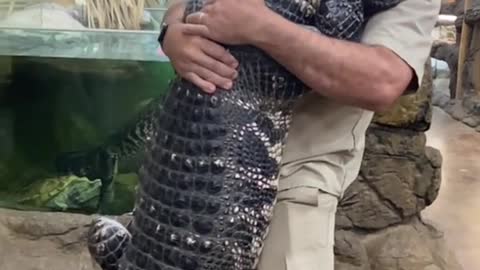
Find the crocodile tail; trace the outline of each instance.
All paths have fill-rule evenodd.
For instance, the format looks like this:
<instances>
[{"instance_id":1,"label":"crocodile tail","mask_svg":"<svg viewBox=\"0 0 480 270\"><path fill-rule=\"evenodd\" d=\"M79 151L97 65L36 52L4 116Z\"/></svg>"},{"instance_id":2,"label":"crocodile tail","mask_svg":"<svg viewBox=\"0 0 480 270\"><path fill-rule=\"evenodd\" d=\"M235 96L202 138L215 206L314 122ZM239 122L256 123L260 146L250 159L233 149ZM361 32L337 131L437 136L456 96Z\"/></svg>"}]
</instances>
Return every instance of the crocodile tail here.
<instances>
[{"instance_id":1,"label":"crocodile tail","mask_svg":"<svg viewBox=\"0 0 480 270\"><path fill-rule=\"evenodd\" d=\"M119 270L120 260L124 254L126 248L131 239L131 235L127 228L115 220L104 217L98 217L93 220L88 235L88 250L93 260L104 270Z\"/></svg>"}]
</instances>

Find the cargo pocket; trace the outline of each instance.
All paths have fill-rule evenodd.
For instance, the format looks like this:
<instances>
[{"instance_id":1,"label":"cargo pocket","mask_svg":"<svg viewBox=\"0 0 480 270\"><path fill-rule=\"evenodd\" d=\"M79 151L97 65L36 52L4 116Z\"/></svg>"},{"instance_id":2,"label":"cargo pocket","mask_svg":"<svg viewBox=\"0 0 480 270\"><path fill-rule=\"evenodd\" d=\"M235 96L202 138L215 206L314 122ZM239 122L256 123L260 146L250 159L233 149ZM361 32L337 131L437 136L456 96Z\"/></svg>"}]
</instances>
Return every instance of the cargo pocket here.
<instances>
[{"instance_id":1,"label":"cargo pocket","mask_svg":"<svg viewBox=\"0 0 480 270\"><path fill-rule=\"evenodd\" d=\"M333 270L333 262L334 258L333 251L335 214L337 205L337 198L329 194L321 192L319 189L311 187L299 187L288 190L279 193L279 203L285 204L287 217L286 222L288 237L289 239L285 254L286 266L287 270L308 270L329 269Z\"/></svg>"}]
</instances>

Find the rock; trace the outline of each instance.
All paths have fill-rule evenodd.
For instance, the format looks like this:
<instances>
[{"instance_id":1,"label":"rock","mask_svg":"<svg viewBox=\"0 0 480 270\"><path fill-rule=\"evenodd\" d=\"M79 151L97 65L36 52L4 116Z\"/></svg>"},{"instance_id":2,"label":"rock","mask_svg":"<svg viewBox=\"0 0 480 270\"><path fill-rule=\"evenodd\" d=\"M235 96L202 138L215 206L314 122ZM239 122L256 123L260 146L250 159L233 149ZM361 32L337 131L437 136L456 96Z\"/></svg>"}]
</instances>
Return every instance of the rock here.
<instances>
[{"instance_id":1,"label":"rock","mask_svg":"<svg viewBox=\"0 0 480 270\"><path fill-rule=\"evenodd\" d=\"M479 125L480 121L477 117L472 116L468 116L463 119L462 120L463 123L471 127L475 127Z\"/></svg>"},{"instance_id":2,"label":"rock","mask_svg":"<svg viewBox=\"0 0 480 270\"><path fill-rule=\"evenodd\" d=\"M445 93L434 93L432 97L432 105L437 106L441 108L443 108L447 106L450 101L450 97L449 96L444 94Z\"/></svg>"},{"instance_id":3,"label":"rock","mask_svg":"<svg viewBox=\"0 0 480 270\"><path fill-rule=\"evenodd\" d=\"M86 245L86 236L93 216L63 213L54 213L6 210L0 209L0 270L101 270L91 261ZM434 270L458 270L462 269L446 246L442 235L432 227L421 222L418 217L413 217L401 224L368 233L356 231L337 229L335 239L336 270ZM121 216L115 218L123 224L127 224L131 217Z\"/></svg>"},{"instance_id":4,"label":"rock","mask_svg":"<svg viewBox=\"0 0 480 270\"><path fill-rule=\"evenodd\" d=\"M335 251L336 259L335 270L462 270L455 258L447 248L443 236L432 226L424 224L419 218L422 210L433 203L438 195L441 183L442 156L438 150L426 146L426 137L424 131L429 128L431 113L432 81L428 65L420 91L414 95L402 97L392 110L376 116L367 131L365 143L365 151L358 178L348 188L339 203L336 218ZM452 102L446 101L448 107Z\"/></svg>"},{"instance_id":5,"label":"rock","mask_svg":"<svg viewBox=\"0 0 480 270\"><path fill-rule=\"evenodd\" d=\"M467 10L464 16L465 16L465 23L470 25L472 26L476 24L480 19L480 8L478 7L474 7L476 8L471 8Z\"/></svg>"},{"instance_id":6,"label":"rock","mask_svg":"<svg viewBox=\"0 0 480 270\"><path fill-rule=\"evenodd\" d=\"M366 149L359 177L346 191L344 197L340 202L337 214L337 227L344 229L382 229L401 222L417 214L436 199L440 184L441 156L437 150L425 147L426 138L424 133L400 129L394 130L390 128L381 128L373 126L368 130L366 142Z\"/></svg>"},{"instance_id":7,"label":"rock","mask_svg":"<svg viewBox=\"0 0 480 270\"><path fill-rule=\"evenodd\" d=\"M49 212L37 212L8 210L0 209L0 269L5 270L63 270L67 269L72 270L99 270L101 269L92 262L86 246L86 235L90 226L93 216L67 213ZM123 224L127 224L129 217L125 216L121 216L115 218Z\"/></svg>"},{"instance_id":8,"label":"rock","mask_svg":"<svg viewBox=\"0 0 480 270\"><path fill-rule=\"evenodd\" d=\"M372 122L382 125L394 127L405 127L414 128L419 131L423 131L429 128L431 120L431 105L432 85L431 64L429 60L425 65L425 71L424 78L416 94L412 94L403 96L398 100L392 109L385 113L376 113Z\"/></svg>"},{"instance_id":9,"label":"rock","mask_svg":"<svg viewBox=\"0 0 480 270\"><path fill-rule=\"evenodd\" d=\"M350 231L344 230L337 230L335 233L335 245L334 249L336 258L335 269L350 270L366 270L370 269L368 264L369 260L367 251L365 245L361 241L360 237L355 233Z\"/></svg>"},{"instance_id":10,"label":"rock","mask_svg":"<svg viewBox=\"0 0 480 270\"><path fill-rule=\"evenodd\" d=\"M432 46L431 57L436 59L441 60L446 62L449 68L449 72L450 78L449 83L450 97L455 99L456 83L457 79L458 59L458 48L457 44L453 44L446 42L439 41L435 41Z\"/></svg>"},{"instance_id":11,"label":"rock","mask_svg":"<svg viewBox=\"0 0 480 270\"><path fill-rule=\"evenodd\" d=\"M68 214L36 212L23 212L7 210L0 210L0 269L5 270L63 270L67 269L74 270L96 270L99 268L94 268L85 245L85 237L91 218L87 216Z\"/></svg>"},{"instance_id":12,"label":"rock","mask_svg":"<svg viewBox=\"0 0 480 270\"><path fill-rule=\"evenodd\" d=\"M466 114L465 110L461 104L462 103L456 103L453 107L450 113L450 114L455 120L459 120L460 121L466 117L467 116L467 112Z\"/></svg>"},{"instance_id":13,"label":"rock","mask_svg":"<svg viewBox=\"0 0 480 270\"><path fill-rule=\"evenodd\" d=\"M393 109L378 115L374 119L367 132L365 144L365 152L358 179L346 190L344 198L339 202L337 226L344 229L382 229L402 222L418 213L433 202L437 196L441 180L440 174L441 156L436 150L426 147L426 137L423 131L429 128L431 117L432 76L430 67L427 60L425 74L420 89L416 94L402 97Z\"/></svg>"},{"instance_id":14,"label":"rock","mask_svg":"<svg viewBox=\"0 0 480 270\"><path fill-rule=\"evenodd\" d=\"M480 125L480 95L479 95L473 91L468 91L466 92L463 100L451 99L443 93L442 89L435 89L432 98L432 104L439 107L449 114L453 119L460 121L466 125L470 127L474 128ZM434 84L435 85L440 88L442 87L441 79L437 79ZM480 131L480 128L475 130Z\"/></svg>"},{"instance_id":15,"label":"rock","mask_svg":"<svg viewBox=\"0 0 480 270\"><path fill-rule=\"evenodd\" d=\"M478 95L473 95L466 98L463 101L463 106L467 112L471 115L480 116L480 96Z\"/></svg>"},{"instance_id":16,"label":"rock","mask_svg":"<svg viewBox=\"0 0 480 270\"><path fill-rule=\"evenodd\" d=\"M464 15L464 10L465 0L457 0L455 1L442 1L442 5L441 7L440 14L448 14L460 16L458 15ZM471 2L472 8L468 10L467 9L467 14L470 12L477 10L480 6L480 1L478 0L472 0ZM469 16L474 16L474 14L473 14Z\"/></svg>"},{"instance_id":17,"label":"rock","mask_svg":"<svg viewBox=\"0 0 480 270\"><path fill-rule=\"evenodd\" d=\"M450 102L446 105L443 107L442 108L443 110L451 116L451 115L453 111L454 107L456 107L458 102L457 100L450 100Z\"/></svg>"},{"instance_id":18,"label":"rock","mask_svg":"<svg viewBox=\"0 0 480 270\"><path fill-rule=\"evenodd\" d=\"M442 1L442 5L441 7L440 14L444 14L457 15L463 14L464 0L457 0L455 1Z\"/></svg>"},{"instance_id":19,"label":"rock","mask_svg":"<svg viewBox=\"0 0 480 270\"><path fill-rule=\"evenodd\" d=\"M440 233L430 225L423 223L417 216L405 223L367 234L357 232L343 231L337 231L335 241L336 249L336 257L335 270L375 270L379 269L384 270L461 270L463 269L455 258L450 250L446 247L445 241L441 233Z\"/></svg>"},{"instance_id":20,"label":"rock","mask_svg":"<svg viewBox=\"0 0 480 270\"><path fill-rule=\"evenodd\" d=\"M366 235L362 240L370 257L369 258L371 269L394 270L460 270L462 268L451 252L446 246L443 236L437 230L415 217L407 223L392 227L372 234Z\"/></svg>"},{"instance_id":21,"label":"rock","mask_svg":"<svg viewBox=\"0 0 480 270\"><path fill-rule=\"evenodd\" d=\"M449 63L452 78L450 87L453 98L455 90L457 78L458 50L458 46L460 42L461 33L464 20L468 24L472 25L480 19L480 0L472 0L472 7L464 15L464 0L461 1L451 1L451 3L443 5L441 12L444 14L452 14L457 16L457 20L455 21L456 33L456 40L455 44L442 44L441 47L450 47L446 49L451 52L444 51L436 53L435 52L438 42L434 42L432 53L432 57L439 58L443 57L448 59L444 61ZM475 88L475 81L478 76L474 76L473 72L477 72L474 68L475 55L478 51L471 40L467 41L470 48L466 57L463 73L459 75L463 77L463 87L465 95L469 96L471 91ZM475 37L475 35L471 35L471 39Z\"/></svg>"},{"instance_id":22,"label":"rock","mask_svg":"<svg viewBox=\"0 0 480 270\"><path fill-rule=\"evenodd\" d=\"M444 109L454 119L462 122L467 125L471 127L477 127L480 123L480 101L478 96L469 96L464 99L463 102L456 101L452 106L444 106L440 108Z\"/></svg>"},{"instance_id":23,"label":"rock","mask_svg":"<svg viewBox=\"0 0 480 270\"><path fill-rule=\"evenodd\" d=\"M456 31L456 40L455 44L451 44L442 42L434 42L432 50L431 56L445 61L449 64L451 77L450 84L451 97L454 98L457 78L460 75L463 79L462 87L464 90L464 99L466 100L479 94L474 92L477 77L474 72L477 72L475 68L476 66L474 63L478 51L475 44L472 40L467 41L469 49L465 59L464 68L462 74L458 74L457 66L458 64L458 46L460 42L461 33L464 21L471 26L480 20L480 0L472 0L472 7L464 13L464 0L461 1L453 1L449 4L445 3L442 7L441 13L446 14L453 14L457 16L457 19L455 23ZM455 118L460 120L466 117L460 117L457 115ZM476 35L472 35L470 39L474 38Z\"/></svg>"}]
</instances>

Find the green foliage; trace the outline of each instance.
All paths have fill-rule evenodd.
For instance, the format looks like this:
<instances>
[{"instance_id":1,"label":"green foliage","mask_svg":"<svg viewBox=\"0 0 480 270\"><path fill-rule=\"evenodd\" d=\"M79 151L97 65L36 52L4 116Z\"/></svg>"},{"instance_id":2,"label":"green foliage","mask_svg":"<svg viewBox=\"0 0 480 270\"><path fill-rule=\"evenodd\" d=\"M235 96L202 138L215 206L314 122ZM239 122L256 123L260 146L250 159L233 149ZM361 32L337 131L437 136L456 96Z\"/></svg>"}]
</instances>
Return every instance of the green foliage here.
<instances>
[{"instance_id":1,"label":"green foliage","mask_svg":"<svg viewBox=\"0 0 480 270\"><path fill-rule=\"evenodd\" d=\"M95 210L97 207L99 196L99 192L101 185L100 180L91 181L86 178L80 178L73 176L63 176L63 177L43 179L33 183L24 189L24 194L21 194L16 202L21 205L30 205L39 208L45 208L58 211L77 210Z\"/></svg>"}]
</instances>

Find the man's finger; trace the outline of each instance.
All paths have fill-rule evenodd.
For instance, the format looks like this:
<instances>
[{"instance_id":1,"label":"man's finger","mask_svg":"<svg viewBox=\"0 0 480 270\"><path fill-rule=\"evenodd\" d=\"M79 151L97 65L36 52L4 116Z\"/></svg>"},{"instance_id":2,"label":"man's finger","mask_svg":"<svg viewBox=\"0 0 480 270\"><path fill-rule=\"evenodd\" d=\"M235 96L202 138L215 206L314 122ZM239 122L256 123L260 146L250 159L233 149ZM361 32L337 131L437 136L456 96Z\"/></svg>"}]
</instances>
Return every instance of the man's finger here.
<instances>
[{"instance_id":1,"label":"man's finger","mask_svg":"<svg viewBox=\"0 0 480 270\"><path fill-rule=\"evenodd\" d=\"M208 93L213 93L216 89L215 85L205 80L204 80L196 74L192 72L189 72L183 75L184 78L203 90L204 91Z\"/></svg>"},{"instance_id":2,"label":"man's finger","mask_svg":"<svg viewBox=\"0 0 480 270\"><path fill-rule=\"evenodd\" d=\"M236 69L238 67L239 63L237 59L231 54L229 50L226 50L227 54L226 58L226 63L231 66L231 67Z\"/></svg>"},{"instance_id":3,"label":"man's finger","mask_svg":"<svg viewBox=\"0 0 480 270\"><path fill-rule=\"evenodd\" d=\"M201 36L205 38L211 39L210 38L210 33L207 27L204 25L190 24L186 24L184 28L183 27L183 32L184 34Z\"/></svg>"},{"instance_id":4,"label":"man's finger","mask_svg":"<svg viewBox=\"0 0 480 270\"><path fill-rule=\"evenodd\" d=\"M222 47L222 46L208 40L203 41L205 42L201 42L200 46L201 50L205 52L209 56L219 61L228 67L222 67L226 73L221 73L221 75L229 77L234 76L235 70L234 70L238 65L238 61L234 57L229 51Z\"/></svg>"},{"instance_id":5,"label":"man's finger","mask_svg":"<svg viewBox=\"0 0 480 270\"><path fill-rule=\"evenodd\" d=\"M226 50L220 45L210 40L213 40L207 27L203 25L186 24L184 28L184 33L190 35L194 35L199 36L205 38L199 45L202 50L207 54L217 60L235 69L238 65L238 61Z\"/></svg>"},{"instance_id":6,"label":"man's finger","mask_svg":"<svg viewBox=\"0 0 480 270\"><path fill-rule=\"evenodd\" d=\"M206 54L201 53L193 56L193 61L200 66L209 70L213 72L222 77L229 79L234 79L236 76L236 71L235 69L220 61Z\"/></svg>"},{"instance_id":7,"label":"man's finger","mask_svg":"<svg viewBox=\"0 0 480 270\"><path fill-rule=\"evenodd\" d=\"M235 68L238 66L238 62L230 52L220 45L216 44L215 42L207 41L206 42L202 42L201 47L201 48L205 53L214 58L233 68Z\"/></svg>"},{"instance_id":8,"label":"man's finger","mask_svg":"<svg viewBox=\"0 0 480 270\"><path fill-rule=\"evenodd\" d=\"M186 23L195 24L205 24L205 20L207 16L204 12L200 11L199 12L195 12L188 15L185 19Z\"/></svg>"},{"instance_id":9,"label":"man's finger","mask_svg":"<svg viewBox=\"0 0 480 270\"><path fill-rule=\"evenodd\" d=\"M199 65L192 65L191 68L193 72L204 80L215 85L224 89L230 89L232 85L232 81L230 79L223 77L212 71L206 68Z\"/></svg>"}]
</instances>

